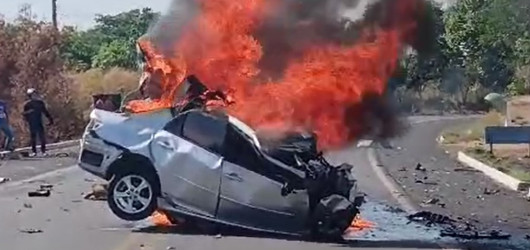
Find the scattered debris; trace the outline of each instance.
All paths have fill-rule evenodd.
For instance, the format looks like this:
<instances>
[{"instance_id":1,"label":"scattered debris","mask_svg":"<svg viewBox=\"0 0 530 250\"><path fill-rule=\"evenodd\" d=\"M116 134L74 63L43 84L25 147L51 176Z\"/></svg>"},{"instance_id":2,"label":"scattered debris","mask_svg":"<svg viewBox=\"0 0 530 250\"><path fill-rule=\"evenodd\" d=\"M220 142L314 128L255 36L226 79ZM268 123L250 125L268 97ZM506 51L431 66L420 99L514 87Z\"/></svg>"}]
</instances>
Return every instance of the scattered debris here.
<instances>
[{"instance_id":1,"label":"scattered debris","mask_svg":"<svg viewBox=\"0 0 530 250\"><path fill-rule=\"evenodd\" d=\"M51 190L53 189L53 185L51 184L41 184L37 190L28 192L28 196L31 197L47 197L51 195Z\"/></svg>"},{"instance_id":2,"label":"scattered debris","mask_svg":"<svg viewBox=\"0 0 530 250\"><path fill-rule=\"evenodd\" d=\"M108 199L107 198L107 194L108 194L107 190L108 188L108 184L93 184L92 187L92 191L85 195L84 198L84 199L93 200L100 200L100 201Z\"/></svg>"},{"instance_id":3,"label":"scattered debris","mask_svg":"<svg viewBox=\"0 0 530 250\"><path fill-rule=\"evenodd\" d=\"M28 196L31 197L49 197L51 194L50 190L35 190L37 191L32 191L28 192Z\"/></svg>"},{"instance_id":4,"label":"scattered debris","mask_svg":"<svg viewBox=\"0 0 530 250\"><path fill-rule=\"evenodd\" d=\"M429 199L425 201L422 202L425 204L436 204L441 200L437 198L432 198L430 199Z\"/></svg>"},{"instance_id":5,"label":"scattered debris","mask_svg":"<svg viewBox=\"0 0 530 250\"><path fill-rule=\"evenodd\" d=\"M421 163L417 163L416 168L415 169L419 171L426 171L426 168L422 166L422 164Z\"/></svg>"},{"instance_id":6,"label":"scattered debris","mask_svg":"<svg viewBox=\"0 0 530 250\"><path fill-rule=\"evenodd\" d=\"M23 204L24 208L32 208L32 205L29 203L25 203Z\"/></svg>"},{"instance_id":7,"label":"scattered debris","mask_svg":"<svg viewBox=\"0 0 530 250\"><path fill-rule=\"evenodd\" d=\"M18 209L20 210L17 210L17 213L21 213L22 210Z\"/></svg>"},{"instance_id":8,"label":"scattered debris","mask_svg":"<svg viewBox=\"0 0 530 250\"><path fill-rule=\"evenodd\" d=\"M457 172L479 172L481 171L472 168L466 167L462 167L458 168L455 168L454 171Z\"/></svg>"},{"instance_id":9,"label":"scattered debris","mask_svg":"<svg viewBox=\"0 0 530 250\"><path fill-rule=\"evenodd\" d=\"M69 212L70 210L66 208L61 207L60 209L65 212Z\"/></svg>"},{"instance_id":10,"label":"scattered debris","mask_svg":"<svg viewBox=\"0 0 530 250\"><path fill-rule=\"evenodd\" d=\"M176 248L172 246L169 246L165 249L168 250L175 250Z\"/></svg>"},{"instance_id":11,"label":"scattered debris","mask_svg":"<svg viewBox=\"0 0 530 250\"><path fill-rule=\"evenodd\" d=\"M21 229L23 230L18 230L23 233L33 234L38 233L42 233L43 231L39 229Z\"/></svg>"},{"instance_id":12,"label":"scattered debris","mask_svg":"<svg viewBox=\"0 0 530 250\"><path fill-rule=\"evenodd\" d=\"M40 187L41 190L50 190L50 192L53 188L53 185L51 184L41 184Z\"/></svg>"},{"instance_id":13,"label":"scattered debris","mask_svg":"<svg viewBox=\"0 0 530 250\"><path fill-rule=\"evenodd\" d=\"M72 200L72 203L78 203L82 202L82 200Z\"/></svg>"},{"instance_id":14,"label":"scattered debris","mask_svg":"<svg viewBox=\"0 0 530 250\"><path fill-rule=\"evenodd\" d=\"M222 238L222 235L220 234L218 234L214 236L216 237L214 238L218 239Z\"/></svg>"},{"instance_id":15,"label":"scattered debris","mask_svg":"<svg viewBox=\"0 0 530 250\"><path fill-rule=\"evenodd\" d=\"M7 182L11 180L10 178L6 177L0 177L0 184L6 183Z\"/></svg>"},{"instance_id":16,"label":"scattered debris","mask_svg":"<svg viewBox=\"0 0 530 250\"><path fill-rule=\"evenodd\" d=\"M418 179L416 179L415 182L416 183L428 185L438 185L438 183L431 181L426 181Z\"/></svg>"},{"instance_id":17,"label":"scattered debris","mask_svg":"<svg viewBox=\"0 0 530 250\"><path fill-rule=\"evenodd\" d=\"M480 200L485 200L485 198L481 195L477 195L477 197L476 198Z\"/></svg>"},{"instance_id":18,"label":"scattered debris","mask_svg":"<svg viewBox=\"0 0 530 250\"><path fill-rule=\"evenodd\" d=\"M422 211L408 216L409 220L414 221L425 221L427 226L435 224L441 225L443 229L440 233L442 237L452 237L466 239L508 239L512 236L508 233L504 233L498 230L482 231L477 230L477 228L468 221L458 221L448 217L444 215L434 213L427 211ZM459 216L458 220L463 220Z\"/></svg>"},{"instance_id":19,"label":"scattered debris","mask_svg":"<svg viewBox=\"0 0 530 250\"><path fill-rule=\"evenodd\" d=\"M95 182L95 180L90 178L85 178L84 181L87 182Z\"/></svg>"},{"instance_id":20,"label":"scattered debris","mask_svg":"<svg viewBox=\"0 0 530 250\"><path fill-rule=\"evenodd\" d=\"M403 167L397 171L404 172L408 170L404 167Z\"/></svg>"},{"instance_id":21,"label":"scattered debris","mask_svg":"<svg viewBox=\"0 0 530 250\"><path fill-rule=\"evenodd\" d=\"M484 193L486 195L493 195L498 193L501 191L498 189L492 189L484 188L483 194Z\"/></svg>"},{"instance_id":22,"label":"scattered debris","mask_svg":"<svg viewBox=\"0 0 530 250\"><path fill-rule=\"evenodd\" d=\"M465 239L508 239L512 236L510 234L501 232L496 230L492 230L488 232L472 230L466 230L450 229L446 229L441 231L441 236L445 236L454 237Z\"/></svg>"},{"instance_id":23,"label":"scattered debris","mask_svg":"<svg viewBox=\"0 0 530 250\"><path fill-rule=\"evenodd\" d=\"M444 203L438 203L438 204L441 208L445 208L446 206L446 204Z\"/></svg>"},{"instance_id":24,"label":"scattered debris","mask_svg":"<svg viewBox=\"0 0 530 250\"><path fill-rule=\"evenodd\" d=\"M412 221L426 221L428 226L429 226L436 223L437 224L447 224L451 223L456 222L456 221L446 216L434 213L427 211L421 211L414 214L408 216L408 219Z\"/></svg>"}]
</instances>

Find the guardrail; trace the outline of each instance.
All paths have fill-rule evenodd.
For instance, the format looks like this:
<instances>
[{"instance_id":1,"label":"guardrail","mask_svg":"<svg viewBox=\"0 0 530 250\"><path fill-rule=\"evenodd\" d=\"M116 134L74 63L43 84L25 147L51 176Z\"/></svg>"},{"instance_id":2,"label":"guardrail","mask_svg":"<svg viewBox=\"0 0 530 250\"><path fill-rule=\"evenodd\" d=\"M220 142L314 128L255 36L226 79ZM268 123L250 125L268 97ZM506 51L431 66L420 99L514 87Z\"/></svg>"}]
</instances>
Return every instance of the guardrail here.
<instances>
[{"instance_id":1,"label":"guardrail","mask_svg":"<svg viewBox=\"0 0 530 250\"><path fill-rule=\"evenodd\" d=\"M530 154L530 126L491 126L485 128L485 142L490 145L490 152L493 153L493 144L528 144L529 156Z\"/></svg>"}]
</instances>

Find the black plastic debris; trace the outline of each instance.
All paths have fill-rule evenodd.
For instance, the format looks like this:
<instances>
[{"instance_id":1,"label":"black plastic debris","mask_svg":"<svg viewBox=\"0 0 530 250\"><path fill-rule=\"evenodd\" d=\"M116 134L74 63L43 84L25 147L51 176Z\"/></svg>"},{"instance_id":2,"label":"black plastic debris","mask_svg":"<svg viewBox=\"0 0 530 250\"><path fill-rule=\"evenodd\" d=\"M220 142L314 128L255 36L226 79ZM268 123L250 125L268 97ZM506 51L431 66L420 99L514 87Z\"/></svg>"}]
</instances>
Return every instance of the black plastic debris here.
<instances>
[{"instance_id":1,"label":"black plastic debris","mask_svg":"<svg viewBox=\"0 0 530 250\"><path fill-rule=\"evenodd\" d=\"M53 189L53 185L51 184L41 184L37 190L28 192L28 196L31 197L47 197L51 195L51 190Z\"/></svg>"},{"instance_id":2,"label":"black plastic debris","mask_svg":"<svg viewBox=\"0 0 530 250\"><path fill-rule=\"evenodd\" d=\"M429 226L436 224L442 227L440 234L443 237L452 237L466 239L487 239L504 240L508 239L512 236L508 233L504 233L498 230L478 230L476 226L472 224L468 221L464 221L463 218L458 217L458 220L455 220L447 216L426 211L422 211L408 216L409 220L418 222L426 222L426 225Z\"/></svg>"},{"instance_id":3,"label":"black plastic debris","mask_svg":"<svg viewBox=\"0 0 530 250\"><path fill-rule=\"evenodd\" d=\"M512 236L510 234L501 232L497 230L485 231L481 231L461 229L455 229L449 228L451 229L446 229L442 230L441 235L441 236L446 237L452 237L466 239L508 239Z\"/></svg>"},{"instance_id":4,"label":"black plastic debris","mask_svg":"<svg viewBox=\"0 0 530 250\"><path fill-rule=\"evenodd\" d=\"M498 193L501 191L498 189L491 189L485 188L483 192L484 194L489 195L493 195Z\"/></svg>"},{"instance_id":5,"label":"black plastic debris","mask_svg":"<svg viewBox=\"0 0 530 250\"><path fill-rule=\"evenodd\" d=\"M33 234L38 233L42 233L43 231L39 229L35 229L29 228L31 229L24 229L18 230L23 233Z\"/></svg>"},{"instance_id":6,"label":"black plastic debris","mask_svg":"<svg viewBox=\"0 0 530 250\"><path fill-rule=\"evenodd\" d=\"M427 226L429 226L433 224L448 224L456 222L456 221L452 219L447 216L434 213L427 211L421 211L414 214L408 216L408 219L412 221L423 221L427 222Z\"/></svg>"},{"instance_id":7,"label":"black plastic debris","mask_svg":"<svg viewBox=\"0 0 530 250\"><path fill-rule=\"evenodd\" d=\"M35 190L37 191L32 191L28 192L28 196L31 197L49 197L51 194L50 190Z\"/></svg>"},{"instance_id":8,"label":"black plastic debris","mask_svg":"<svg viewBox=\"0 0 530 250\"><path fill-rule=\"evenodd\" d=\"M422 164L421 163L417 163L415 170L422 171L426 171L426 168L422 166Z\"/></svg>"}]
</instances>

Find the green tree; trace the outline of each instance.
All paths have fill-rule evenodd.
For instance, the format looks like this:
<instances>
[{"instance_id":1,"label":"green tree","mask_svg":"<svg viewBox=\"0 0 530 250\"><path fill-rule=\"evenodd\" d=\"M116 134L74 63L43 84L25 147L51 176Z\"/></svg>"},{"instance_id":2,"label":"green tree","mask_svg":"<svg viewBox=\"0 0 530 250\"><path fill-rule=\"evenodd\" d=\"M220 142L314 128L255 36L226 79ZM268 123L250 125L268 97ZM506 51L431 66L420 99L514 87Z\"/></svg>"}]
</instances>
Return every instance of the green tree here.
<instances>
[{"instance_id":1,"label":"green tree","mask_svg":"<svg viewBox=\"0 0 530 250\"><path fill-rule=\"evenodd\" d=\"M148 8L143 9L136 9L114 15L97 15L95 19L96 23L95 27L85 31L79 31L72 28L67 28L62 31L65 33L65 41L62 50L63 58L65 58L70 69L79 70L85 70L92 67L102 68L123 67L131 69L135 67L135 44L138 38L147 32L151 24L158 18L159 14Z\"/></svg>"}]
</instances>

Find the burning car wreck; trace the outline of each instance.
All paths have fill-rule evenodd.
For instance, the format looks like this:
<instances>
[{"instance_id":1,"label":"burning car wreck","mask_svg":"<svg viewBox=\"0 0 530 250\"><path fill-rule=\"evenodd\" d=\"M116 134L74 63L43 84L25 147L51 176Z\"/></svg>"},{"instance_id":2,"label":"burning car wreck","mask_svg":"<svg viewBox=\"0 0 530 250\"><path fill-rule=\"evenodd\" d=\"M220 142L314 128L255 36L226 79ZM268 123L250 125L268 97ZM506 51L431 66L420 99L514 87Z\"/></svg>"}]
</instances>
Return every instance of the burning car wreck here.
<instances>
[{"instance_id":1,"label":"burning car wreck","mask_svg":"<svg viewBox=\"0 0 530 250\"><path fill-rule=\"evenodd\" d=\"M84 170L110 181L107 202L113 213L122 219L132 221L145 219L157 210L163 210L178 218L211 222L255 230L294 235L307 235L321 239L339 239L359 212L362 199L357 192L357 183L351 173L352 166L347 164L336 166L330 165L317 149L317 137L313 134L294 133L274 142L260 138L254 130L236 118L216 109L211 110L207 104L213 101L227 101L223 93L211 92L192 75L186 78L188 98L174 107L156 111L134 114L111 112L95 108L90 115L91 120L83 136L79 165Z\"/></svg>"}]
</instances>

